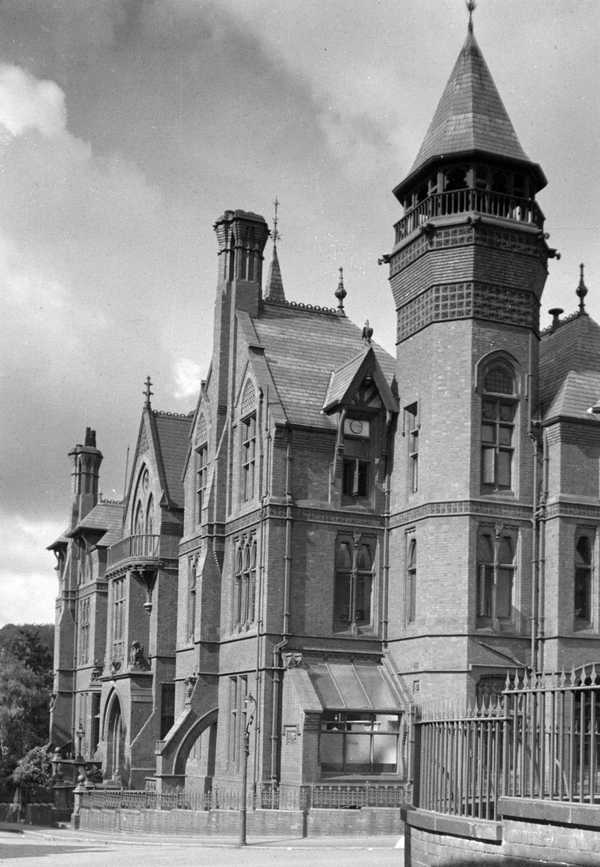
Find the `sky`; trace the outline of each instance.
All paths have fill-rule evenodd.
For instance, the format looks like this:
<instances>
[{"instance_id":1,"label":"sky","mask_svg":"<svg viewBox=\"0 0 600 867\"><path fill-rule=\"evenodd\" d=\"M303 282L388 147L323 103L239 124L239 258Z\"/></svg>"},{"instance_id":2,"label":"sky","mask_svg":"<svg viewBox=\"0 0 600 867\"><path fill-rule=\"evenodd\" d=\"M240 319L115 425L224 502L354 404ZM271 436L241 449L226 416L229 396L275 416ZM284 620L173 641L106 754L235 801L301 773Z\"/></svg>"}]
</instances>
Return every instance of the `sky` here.
<instances>
[{"instance_id":1,"label":"sky","mask_svg":"<svg viewBox=\"0 0 600 867\"><path fill-rule=\"evenodd\" d=\"M52 622L57 585L53 557L45 548L65 529L71 500L69 451L91 425L104 455L100 487L107 498L122 497L127 446L135 446L145 376L153 378L153 408L181 412L192 410L209 361L217 262L213 223L225 209L243 208L272 217L274 196L280 200L279 255L287 299L333 306L339 266L344 266L347 314L360 325L369 318L377 341L394 353L394 311L385 269L376 260L392 248L393 225L402 213L390 190L408 173L466 35L467 13L461 0L151 0L0 0L0 540L0 622ZM597 0L479 0L474 16L475 34L527 155L542 166L550 183L537 199L545 213L549 242L563 258L550 261L541 323L553 305L574 311L580 262L586 263L587 310L600 321L600 115L596 85L600 77L600 20Z\"/></svg>"}]
</instances>

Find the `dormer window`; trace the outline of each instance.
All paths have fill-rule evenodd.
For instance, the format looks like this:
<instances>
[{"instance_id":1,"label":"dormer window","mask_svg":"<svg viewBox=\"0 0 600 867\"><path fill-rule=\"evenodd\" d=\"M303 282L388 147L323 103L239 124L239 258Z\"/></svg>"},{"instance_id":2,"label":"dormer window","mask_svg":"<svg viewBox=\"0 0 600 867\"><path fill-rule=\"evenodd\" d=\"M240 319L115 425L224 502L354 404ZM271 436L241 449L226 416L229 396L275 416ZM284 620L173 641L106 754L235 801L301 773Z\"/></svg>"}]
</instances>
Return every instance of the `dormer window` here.
<instances>
[{"instance_id":1,"label":"dormer window","mask_svg":"<svg viewBox=\"0 0 600 867\"><path fill-rule=\"evenodd\" d=\"M343 496L347 501L367 498L370 493L372 468L371 467L371 428L370 421L356 418L345 418L344 423L344 451L342 489Z\"/></svg>"}]
</instances>

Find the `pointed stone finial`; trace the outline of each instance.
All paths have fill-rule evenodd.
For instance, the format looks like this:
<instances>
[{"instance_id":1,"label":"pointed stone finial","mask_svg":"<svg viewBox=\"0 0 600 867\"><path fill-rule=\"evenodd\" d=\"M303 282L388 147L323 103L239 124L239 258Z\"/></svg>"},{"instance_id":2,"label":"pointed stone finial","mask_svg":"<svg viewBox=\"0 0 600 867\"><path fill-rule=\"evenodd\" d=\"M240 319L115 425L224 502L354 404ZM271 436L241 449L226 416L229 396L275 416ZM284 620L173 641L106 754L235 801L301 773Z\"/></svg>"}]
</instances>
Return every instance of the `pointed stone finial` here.
<instances>
[{"instance_id":1,"label":"pointed stone finial","mask_svg":"<svg viewBox=\"0 0 600 867\"><path fill-rule=\"evenodd\" d=\"M152 383L150 378L151 377L147 376L145 382L145 389L143 393L145 397L144 407L150 409L151 407L151 397L153 396L153 392L151 390Z\"/></svg>"},{"instance_id":2,"label":"pointed stone finial","mask_svg":"<svg viewBox=\"0 0 600 867\"><path fill-rule=\"evenodd\" d=\"M364 324L362 331L362 340L366 345L370 345L372 339L373 333L373 329L370 325L368 318Z\"/></svg>"},{"instance_id":3,"label":"pointed stone finial","mask_svg":"<svg viewBox=\"0 0 600 867\"><path fill-rule=\"evenodd\" d=\"M473 23L472 16L474 11L476 7L476 3L475 0L467 0L466 5L469 14L468 29L471 34L473 31Z\"/></svg>"},{"instance_id":4,"label":"pointed stone finial","mask_svg":"<svg viewBox=\"0 0 600 867\"><path fill-rule=\"evenodd\" d=\"M579 267L580 267L580 277L578 286L576 290L576 293L579 298L579 312L580 314L585 312L585 305L584 300L588 292L587 288L584 281L584 263L581 263Z\"/></svg>"},{"instance_id":5,"label":"pointed stone finial","mask_svg":"<svg viewBox=\"0 0 600 867\"><path fill-rule=\"evenodd\" d=\"M339 278L337 290L334 292L335 296L338 300L338 309L340 312L344 312L344 306L343 302L347 295L347 293L344 287L343 276L343 269L341 266L339 269Z\"/></svg>"}]
</instances>

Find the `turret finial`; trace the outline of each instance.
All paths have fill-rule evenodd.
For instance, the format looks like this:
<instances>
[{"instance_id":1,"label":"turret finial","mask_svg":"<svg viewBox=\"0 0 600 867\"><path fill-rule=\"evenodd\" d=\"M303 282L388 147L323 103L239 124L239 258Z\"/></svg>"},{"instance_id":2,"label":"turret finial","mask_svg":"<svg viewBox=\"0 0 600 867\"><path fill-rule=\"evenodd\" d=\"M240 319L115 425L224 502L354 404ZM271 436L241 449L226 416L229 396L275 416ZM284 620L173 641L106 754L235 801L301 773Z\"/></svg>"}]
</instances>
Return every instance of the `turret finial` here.
<instances>
[{"instance_id":1,"label":"turret finial","mask_svg":"<svg viewBox=\"0 0 600 867\"><path fill-rule=\"evenodd\" d=\"M474 11L476 7L476 3L475 0L467 0L466 5L469 14L468 29L471 34L473 31L473 23L472 16Z\"/></svg>"},{"instance_id":2,"label":"turret finial","mask_svg":"<svg viewBox=\"0 0 600 867\"><path fill-rule=\"evenodd\" d=\"M347 293L344 287L343 278L343 269L341 266L339 269L339 278L337 290L334 292L335 296L338 300L338 309L342 314L344 311L344 306L343 302L347 295Z\"/></svg>"},{"instance_id":3,"label":"turret finial","mask_svg":"<svg viewBox=\"0 0 600 867\"><path fill-rule=\"evenodd\" d=\"M151 396L154 394L151 390L152 383L150 378L151 377L147 376L145 382L145 389L143 393L145 397L144 409L145 408L151 409Z\"/></svg>"},{"instance_id":4,"label":"turret finial","mask_svg":"<svg viewBox=\"0 0 600 867\"><path fill-rule=\"evenodd\" d=\"M274 207L273 227L272 234L273 244L276 248L277 241L281 239L281 236L278 230L278 208L280 203L276 195L273 203Z\"/></svg>"},{"instance_id":5,"label":"turret finial","mask_svg":"<svg viewBox=\"0 0 600 867\"><path fill-rule=\"evenodd\" d=\"M584 263L581 263L579 267L580 267L580 278L576 293L579 298L579 313L581 314L585 312L585 308L584 297L588 294L588 290L585 284L584 279Z\"/></svg>"}]
</instances>

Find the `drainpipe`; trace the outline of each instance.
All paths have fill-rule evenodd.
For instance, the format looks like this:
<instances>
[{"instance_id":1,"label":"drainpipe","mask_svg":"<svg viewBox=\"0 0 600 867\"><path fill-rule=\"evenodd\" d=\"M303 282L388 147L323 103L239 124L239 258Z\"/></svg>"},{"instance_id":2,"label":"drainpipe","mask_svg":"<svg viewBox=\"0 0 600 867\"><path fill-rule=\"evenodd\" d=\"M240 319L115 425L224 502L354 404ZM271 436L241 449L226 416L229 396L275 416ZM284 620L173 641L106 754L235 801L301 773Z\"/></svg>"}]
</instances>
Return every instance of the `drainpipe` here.
<instances>
[{"instance_id":1,"label":"drainpipe","mask_svg":"<svg viewBox=\"0 0 600 867\"><path fill-rule=\"evenodd\" d=\"M384 456L385 486L384 525L383 576L383 599L381 629L381 634L384 647L387 643L388 635L389 588L390 552L390 522L391 488L390 443L392 439L391 432L394 418L390 416L387 426L387 445L386 452Z\"/></svg>"},{"instance_id":2,"label":"drainpipe","mask_svg":"<svg viewBox=\"0 0 600 867\"><path fill-rule=\"evenodd\" d=\"M259 476L261 487L260 496L261 506L259 544L260 560L257 565L258 581L255 603L257 607L257 626L255 672L255 715L253 757L253 793L256 793L259 763L258 758L259 739L262 723L261 703L262 681L260 664L261 654L263 621L262 617L263 591L265 568L265 504L268 494L268 468L270 452L270 436L268 426L268 385L265 399L263 399L263 391L259 391L259 422L262 423L264 418L264 449L261 441L260 468Z\"/></svg>"},{"instance_id":3,"label":"drainpipe","mask_svg":"<svg viewBox=\"0 0 600 867\"><path fill-rule=\"evenodd\" d=\"M273 694L272 717L271 750L271 777L275 783L279 778L280 707L282 670L283 670L281 655L282 651L288 643L290 612L292 523L291 466L292 461L291 430L288 425L288 437L286 451L286 475L285 479L286 497L284 556L284 576L283 599L282 638L273 648Z\"/></svg>"},{"instance_id":4,"label":"drainpipe","mask_svg":"<svg viewBox=\"0 0 600 867\"><path fill-rule=\"evenodd\" d=\"M539 448L537 428L532 424L530 428L530 435L533 446L533 501L532 528L533 532L532 549L532 575L531 598L531 611L530 615L531 633L530 665L533 672L536 668L537 649L536 645L537 637L537 612L539 580L539 506L538 483L538 456Z\"/></svg>"},{"instance_id":5,"label":"drainpipe","mask_svg":"<svg viewBox=\"0 0 600 867\"><path fill-rule=\"evenodd\" d=\"M540 534L539 557L539 581L538 604L538 670L543 673L544 665L545 605L545 541L546 507L548 495L549 457L548 452L547 431L543 430L542 446L543 452L543 488L542 501L540 505Z\"/></svg>"}]
</instances>

